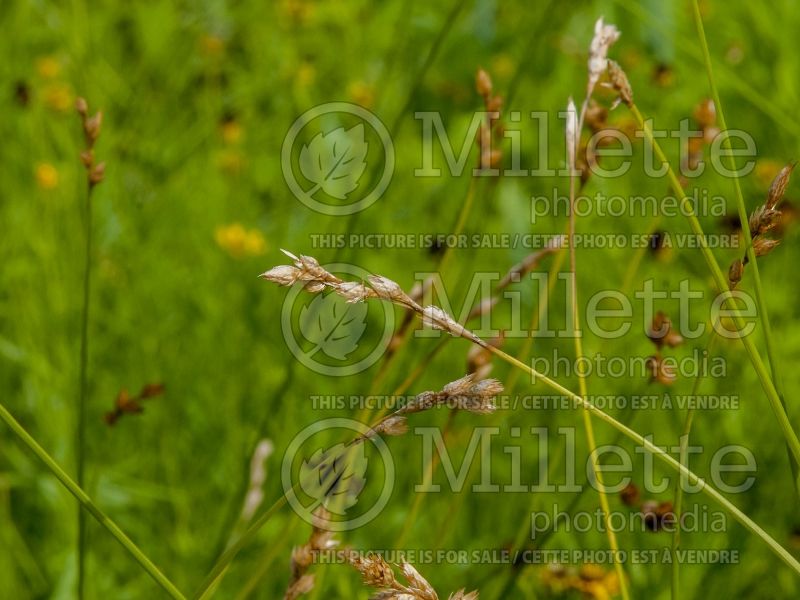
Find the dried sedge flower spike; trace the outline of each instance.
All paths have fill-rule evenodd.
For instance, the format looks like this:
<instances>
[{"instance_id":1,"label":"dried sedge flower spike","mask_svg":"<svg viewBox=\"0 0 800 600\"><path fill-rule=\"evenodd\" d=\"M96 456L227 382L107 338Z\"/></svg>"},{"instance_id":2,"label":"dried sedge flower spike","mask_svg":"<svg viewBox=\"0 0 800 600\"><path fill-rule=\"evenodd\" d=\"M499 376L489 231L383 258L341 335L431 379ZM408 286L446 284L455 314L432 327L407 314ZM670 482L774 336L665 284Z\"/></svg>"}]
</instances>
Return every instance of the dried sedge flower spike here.
<instances>
[{"instance_id":1,"label":"dried sedge flower spike","mask_svg":"<svg viewBox=\"0 0 800 600\"><path fill-rule=\"evenodd\" d=\"M664 343L663 339L669 331L671 327L671 320L662 311L658 311L654 317L651 325L647 332L647 336L658 348Z\"/></svg>"},{"instance_id":2,"label":"dried sedge flower spike","mask_svg":"<svg viewBox=\"0 0 800 600\"><path fill-rule=\"evenodd\" d=\"M407 294L403 290L397 283L385 277L378 275L369 275L368 280L370 285L379 298L415 309L420 309L419 305Z\"/></svg>"},{"instance_id":3,"label":"dried sedge flower spike","mask_svg":"<svg viewBox=\"0 0 800 600\"><path fill-rule=\"evenodd\" d=\"M259 275L259 277L283 286L289 286L295 283L299 278L299 269L293 266L285 265L278 265Z\"/></svg>"},{"instance_id":4,"label":"dried sedge flower spike","mask_svg":"<svg viewBox=\"0 0 800 600\"><path fill-rule=\"evenodd\" d=\"M645 365L650 374L650 382L657 382L666 385L672 385L675 381L677 377L674 366L670 364L665 363L660 354L647 357Z\"/></svg>"},{"instance_id":5,"label":"dried sedge flower spike","mask_svg":"<svg viewBox=\"0 0 800 600\"><path fill-rule=\"evenodd\" d=\"M490 96L492 92L492 80L488 73L483 68L479 68L476 73L476 89L478 94L484 97Z\"/></svg>"},{"instance_id":6,"label":"dried sedge flower spike","mask_svg":"<svg viewBox=\"0 0 800 600\"><path fill-rule=\"evenodd\" d=\"M398 410L398 414L408 414L425 411L431 409L439 403L441 396L431 391L426 391L419 394L400 409Z\"/></svg>"},{"instance_id":7,"label":"dried sedge flower spike","mask_svg":"<svg viewBox=\"0 0 800 600\"><path fill-rule=\"evenodd\" d=\"M610 46L619 39L620 33L614 24L605 24L602 17L595 24L595 29L593 38L590 45L588 64L588 74L587 97L591 96L593 90L607 66L607 57Z\"/></svg>"},{"instance_id":8,"label":"dried sedge flower spike","mask_svg":"<svg viewBox=\"0 0 800 600\"><path fill-rule=\"evenodd\" d=\"M731 289L734 289L742 279L744 268L744 264L741 259L737 259L731 263L728 274L729 284Z\"/></svg>"},{"instance_id":9,"label":"dried sedge flower spike","mask_svg":"<svg viewBox=\"0 0 800 600\"><path fill-rule=\"evenodd\" d=\"M95 186L103 181L105 174L105 162L101 162L96 165L90 170L88 179L91 186Z\"/></svg>"},{"instance_id":10,"label":"dried sedge flower spike","mask_svg":"<svg viewBox=\"0 0 800 600\"><path fill-rule=\"evenodd\" d=\"M694 110L693 115L696 122L701 129L705 129L713 127L716 122L716 111L713 99L707 98L698 103Z\"/></svg>"},{"instance_id":11,"label":"dried sedge flower spike","mask_svg":"<svg viewBox=\"0 0 800 600\"><path fill-rule=\"evenodd\" d=\"M479 598L479 594L477 590L467 593L463 588L454 593L449 596L447 600L476 600Z\"/></svg>"},{"instance_id":12,"label":"dried sedge flower spike","mask_svg":"<svg viewBox=\"0 0 800 600\"><path fill-rule=\"evenodd\" d=\"M397 582L393 571L391 567L380 555L374 554L370 554L363 557L354 557L353 566L361 573L364 583L369 586L381 589L393 588Z\"/></svg>"},{"instance_id":13,"label":"dried sedge flower spike","mask_svg":"<svg viewBox=\"0 0 800 600\"><path fill-rule=\"evenodd\" d=\"M291 584L284 595L284 600L294 600L305 594L306 594L312 590L314 586L314 576L311 574L305 574Z\"/></svg>"},{"instance_id":14,"label":"dried sedge flower spike","mask_svg":"<svg viewBox=\"0 0 800 600\"><path fill-rule=\"evenodd\" d=\"M367 287L362 283L358 282L343 282L335 288L336 292L348 302L353 303L361 302L369 298L378 297L378 295L374 290Z\"/></svg>"},{"instance_id":15,"label":"dried sedge flower spike","mask_svg":"<svg viewBox=\"0 0 800 600\"><path fill-rule=\"evenodd\" d=\"M673 509L673 504L669 501L659 502L652 500L648 500L642 504L641 511L644 516L644 523L649 531L656 532L666 527L670 527L676 523L676 516Z\"/></svg>"},{"instance_id":16,"label":"dried sedge flower spike","mask_svg":"<svg viewBox=\"0 0 800 600\"><path fill-rule=\"evenodd\" d=\"M103 117L103 113L99 111L91 117L84 117L84 124L83 122L85 136L89 147L93 147L100 134Z\"/></svg>"},{"instance_id":17,"label":"dried sedge flower spike","mask_svg":"<svg viewBox=\"0 0 800 600\"><path fill-rule=\"evenodd\" d=\"M774 208L782 199L785 194L792 173L797 163L793 161L782 168L778 175L774 179L769 190L766 205L767 208Z\"/></svg>"},{"instance_id":18,"label":"dried sedge flower spike","mask_svg":"<svg viewBox=\"0 0 800 600\"><path fill-rule=\"evenodd\" d=\"M613 110L620 102L624 102L630 108L633 104L633 92L627 77L623 69L614 60L608 60L608 73L611 87L619 94L612 107Z\"/></svg>"},{"instance_id":19,"label":"dried sedge flower spike","mask_svg":"<svg viewBox=\"0 0 800 600\"><path fill-rule=\"evenodd\" d=\"M634 483L630 483L620 491L620 498L623 503L624 504L629 507L633 507L638 505L640 501L640 492L638 487Z\"/></svg>"},{"instance_id":20,"label":"dried sedge flower spike","mask_svg":"<svg viewBox=\"0 0 800 600\"><path fill-rule=\"evenodd\" d=\"M408 425L406 417L399 415L395 415L389 417L376 426L374 430L376 434L383 434L391 436L401 436L407 433L408 429Z\"/></svg>"},{"instance_id":21,"label":"dried sedge flower spike","mask_svg":"<svg viewBox=\"0 0 800 600\"><path fill-rule=\"evenodd\" d=\"M654 317L650 328L647 333L647 337L659 348L663 345L671 347L675 347L679 345L683 342L682 336L672 328L672 323L668 316L660 310Z\"/></svg>"},{"instance_id":22,"label":"dried sedge flower spike","mask_svg":"<svg viewBox=\"0 0 800 600\"><path fill-rule=\"evenodd\" d=\"M81 97L76 98L75 106L76 110L81 117L86 117L88 110L88 104L85 98Z\"/></svg>"},{"instance_id":23,"label":"dried sedge flower spike","mask_svg":"<svg viewBox=\"0 0 800 600\"><path fill-rule=\"evenodd\" d=\"M770 253L776 246L780 244L780 241L772 239L759 237L753 241L753 249L756 257L764 256Z\"/></svg>"},{"instance_id":24,"label":"dried sedge flower spike","mask_svg":"<svg viewBox=\"0 0 800 600\"><path fill-rule=\"evenodd\" d=\"M568 103L566 114L566 122L565 129L566 139L567 159L570 172L574 172L575 168L576 154L579 136L578 127L578 114L573 100L570 96Z\"/></svg>"},{"instance_id":25,"label":"dried sedge flower spike","mask_svg":"<svg viewBox=\"0 0 800 600\"><path fill-rule=\"evenodd\" d=\"M765 204L758 207L752 212L748 220L748 224L752 238L763 235L777 225L781 216L781 212Z\"/></svg>"},{"instance_id":26,"label":"dried sedge flower spike","mask_svg":"<svg viewBox=\"0 0 800 600\"><path fill-rule=\"evenodd\" d=\"M433 305L424 308L422 312L422 320L424 325L439 330L444 331L455 337L460 337L465 335L466 330L441 308Z\"/></svg>"},{"instance_id":27,"label":"dried sedge flower spike","mask_svg":"<svg viewBox=\"0 0 800 600\"><path fill-rule=\"evenodd\" d=\"M401 566L401 570L408 583L408 587L410 587L412 592L421 600L439 600L435 591L428 581L408 562L402 561Z\"/></svg>"}]
</instances>

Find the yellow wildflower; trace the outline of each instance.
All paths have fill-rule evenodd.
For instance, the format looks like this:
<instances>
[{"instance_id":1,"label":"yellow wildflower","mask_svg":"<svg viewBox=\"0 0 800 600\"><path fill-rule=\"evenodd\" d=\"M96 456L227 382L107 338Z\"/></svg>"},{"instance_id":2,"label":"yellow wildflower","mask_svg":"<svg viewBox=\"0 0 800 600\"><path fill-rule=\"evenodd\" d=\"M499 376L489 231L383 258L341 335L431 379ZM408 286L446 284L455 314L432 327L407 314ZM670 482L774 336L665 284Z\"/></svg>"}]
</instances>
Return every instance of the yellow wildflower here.
<instances>
[{"instance_id":1,"label":"yellow wildflower","mask_svg":"<svg viewBox=\"0 0 800 600\"><path fill-rule=\"evenodd\" d=\"M61 73L61 62L54 56L43 56L36 60L36 68L38 75L44 79L56 79Z\"/></svg>"},{"instance_id":2,"label":"yellow wildflower","mask_svg":"<svg viewBox=\"0 0 800 600\"><path fill-rule=\"evenodd\" d=\"M266 242L261 232L256 229L247 229L239 223L232 224L218 227L215 231L215 240L219 247L226 251L232 258L243 258L262 255L266 252Z\"/></svg>"},{"instance_id":3,"label":"yellow wildflower","mask_svg":"<svg viewBox=\"0 0 800 600\"><path fill-rule=\"evenodd\" d=\"M37 184L41 190L51 190L57 187L59 180L59 176L58 172L54 166L48 163L37 163L35 170L35 176Z\"/></svg>"}]
</instances>

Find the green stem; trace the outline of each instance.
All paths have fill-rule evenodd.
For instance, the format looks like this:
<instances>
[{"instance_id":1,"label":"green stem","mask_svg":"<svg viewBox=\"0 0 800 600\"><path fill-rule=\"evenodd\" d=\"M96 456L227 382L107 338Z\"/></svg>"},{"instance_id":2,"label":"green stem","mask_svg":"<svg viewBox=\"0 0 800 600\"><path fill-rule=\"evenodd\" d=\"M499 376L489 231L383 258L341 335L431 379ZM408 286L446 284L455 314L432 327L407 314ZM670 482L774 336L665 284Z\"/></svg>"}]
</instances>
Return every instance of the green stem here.
<instances>
[{"instance_id":1,"label":"green stem","mask_svg":"<svg viewBox=\"0 0 800 600\"><path fill-rule=\"evenodd\" d=\"M724 508L742 525L749 531L761 539L787 566L800 575L800 563L783 547L756 523L714 488L666 452L589 401L571 391L512 356L493 346L486 346L488 350L506 362L528 373L534 380L538 379L560 394L569 398L587 410L593 415L616 429L684 477L689 482Z\"/></svg>"},{"instance_id":2,"label":"green stem","mask_svg":"<svg viewBox=\"0 0 800 600\"><path fill-rule=\"evenodd\" d=\"M672 600L677 600L679 596L679 576L680 562L678 558L678 552L680 541L681 520L683 500L683 486L680 477L675 486L674 514L676 519L675 529L673 533L671 550L672 560L671 594ZM687 412L679 444L679 459L681 464L686 466L688 461L687 456L688 444L695 413L695 408L691 405L687 408ZM701 371L695 378L692 389L691 396L692 401L697 395L704 377ZM715 337L711 337L706 347L706 352L710 352L714 344Z\"/></svg>"},{"instance_id":3,"label":"green stem","mask_svg":"<svg viewBox=\"0 0 800 600\"><path fill-rule=\"evenodd\" d=\"M209 599L226 572L229 565L243 547L253 540L258 532L269 520L287 501L287 494L284 493L261 515L246 529L243 533L219 558L212 569L202 582L192 597L197 600Z\"/></svg>"},{"instance_id":4,"label":"green stem","mask_svg":"<svg viewBox=\"0 0 800 600\"><path fill-rule=\"evenodd\" d=\"M759 269L752 243L752 237L748 223L748 215L741 187L739 175L734 156L730 153L731 147L730 137L726 135L723 142L727 151L728 169L732 172L737 203L737 208L745 243L747 262L751 265L757 306L773 382L778 396L785 412L786 406L782 383L781 373L778 363L778 355L775 351L774 341ZM693 12L710 88L721 130L725 134L728 130L719 93L713 72L710 52L700 11L697 0L693 0ZM798 479L798 463L789 451L796 489L800 492L800 483Z\"/></svg>"},{"instance_id":5,"label":"green stem","mask_svg":"<svg viewBox=\"0 0 800 600\"><path fill-rule=\"evenodd\" d=\"M727 280L708 245L706 237L692 205L675 173L669 164L664 153L653 134L652 129L645 121L637 106L632 104L630 109L655 152L658 159L668 167L667 173L671 186L681 199L682 212L686 215L691 227L699 242L701 252L710 270L719 292L724 293L728 288ZM761 357L749 336L739 335L738 337L742 342L769 401L772 410L775 415L794 460L800 462L800 442L786 414L780 397ZM738 312L733 312L733 318L738 331L742 330L743 324ZM725 302L728 308L735 311L736 307L729 296Z\"/></svg>"},{"instance_id":6,"label":"green stem","mask_svg":"<svg viewBox=\"0 0 800 600\"><path fill-rule=\"evenodd\" d=\"M77 471L77 483L80 488L85 488L86 424L86 412L88 381L88 333L91 281L92 225L92 209L91 201L93 185L89 182L85 196L85 246L80 350L79 389L77 423L75 436ZM85 512L78 505L77 516L78 540L77 557L78 571L77 594L79 599L83 599L85 592L85 559L87 531L86 526Z\"/></svg>"},{"instance_id":7,"label":"green stem","mask_svg":"<svg viewBox=\"0 0 800 600\"><path fill-rule=\"evenodd\" d=\"M619 582L620 590L623 600L629 600L629 593L625 573L619 558L619 547L615 531L610 522L610 506L605 491L601 472L596 451L597 445L593 426L589 410L584 410L582 415L592 469L595 478L598 484L597 488L600 504L606 524L606 529L609 545L614 557L614 566ZM570 301L574 332L573 333L576 361L580 362L584 357L578 305L578 301L575 234L576 230L575 198L576 192L576 176L570 167L569 185L570 203L569 223L568 227L570 275L569 279L570 291ZM581 370L578 377L580 396L586 398L588 394L585 374ZM589 98L587 97L583 104L578 125L578 137L581 131ZM570 166L574 166L574 157Z\"/></svg>"},{"instance_id":8,"label":"green stem","mask_svg":"<svg viewBox=\"0 0 800 600\"><path fill-rule=\"evenodd\" d=\"M104 528L114 537L170 597L177 599L185 600L184 596L177 588L147 557L134 543L92 500L84 491L33 438L1 403L0 406L0 417L23 444L29 448L32 452L94 518Z\"/></svg>"}]
</instances>

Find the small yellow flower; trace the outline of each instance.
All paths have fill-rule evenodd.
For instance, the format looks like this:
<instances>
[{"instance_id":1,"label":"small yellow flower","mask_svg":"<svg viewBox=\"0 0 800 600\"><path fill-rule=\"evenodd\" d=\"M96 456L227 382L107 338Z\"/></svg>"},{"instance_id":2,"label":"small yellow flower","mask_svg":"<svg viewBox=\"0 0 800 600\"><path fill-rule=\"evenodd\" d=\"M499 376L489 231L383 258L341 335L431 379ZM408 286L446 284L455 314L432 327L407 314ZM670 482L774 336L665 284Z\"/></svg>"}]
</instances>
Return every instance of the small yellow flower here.
<instances>
[{"instance_id":1,"label":"small yellow flower","mask_svg":"<svg viewBox=\"0 0 800 600\"><path fill-rule=\"evenodd\" d=\"M266 241L260 231L253 229L249 230L239 223L232 224L218 227L215 231L215 240L218 246L224 250L231 256L238 259L243 258L263 255L266 250Z\"/></svg>"},{"instance_id":2,"label":"small yellow flower","mask_svg":"<svg viewBox=\"0 0 800 600\"><path fill-rule=\"evenodd\" d=\"M44 91L45 102L48 107L58 112L67 112L72 110L74 103L74 99L72 91L68 84L59 82L55 82L47 86Z\"/></svg>"},{"instance_id":3,"label":"small yellow flower","mask_svg":"<svg viewBox=\"0 0 800 600\"><path fill-rule=\"evenodd\" d=\"M44 56L37 59L36 66L37 73L44 79L56 79L61 73L61 62L54 56Z\"/></svg>"},{"instance_id":4,"label":"small yellow flower","mask_svg":"<svg viewBox=\"0 0 800 600\"><path fill-rule=\"evenodd\" d=\"M224 143L228 145L234 145L239 143L243 136L243 127L236 121L232 119L225 121L221 126L221 135Z\"/></svg>"},{"instance_id":5,"label":"small yellow flower","mask_svg":"<svg viewBox=\"0 0 800 600\"><path fill-rule=\"evenodd\" d=\"M37 163L35 170L35 176L37 184L41 190L51 190L57 187L59 180L59 176L58 172L54 166L48 163Z\"/></svg>"},{"instance_id":6,"label":"small yellow flower","mask_svg":"<svg viewBox=\"0 0 800 600\"><path fill-rule=\"evenodd\" d=\"M354 103L367 108L372 108L374 101L374 90L372 86L362 81L353 81L348 85L347 94Z\"/></svg>"}]
</instances>

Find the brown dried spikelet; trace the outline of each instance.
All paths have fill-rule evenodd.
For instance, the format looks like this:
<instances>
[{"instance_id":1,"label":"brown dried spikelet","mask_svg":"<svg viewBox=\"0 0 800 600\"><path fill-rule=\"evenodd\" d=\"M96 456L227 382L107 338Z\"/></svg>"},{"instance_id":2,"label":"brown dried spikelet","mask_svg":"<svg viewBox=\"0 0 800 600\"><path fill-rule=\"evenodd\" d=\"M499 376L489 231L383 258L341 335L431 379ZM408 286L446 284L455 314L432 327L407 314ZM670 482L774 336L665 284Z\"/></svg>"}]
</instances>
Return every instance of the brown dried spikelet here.
<instances>
[{"instance_id":1,"label":"brown dried spikelet","mask_svg":"<svg viewBox=\"0 0 800 600\"><path fill-rule=\"evenodd\" d=\"M641 511L644 516L644 524L649 531L656 532L667 527L673 526L676 522L676 517L674 511L672 502L669 501L659 502L651 500L642 503Z\"/></svg>"},{"instance_id":2,"label":"brown dried spikelet","mask_svg":"<svg viewBox=\"0 0 800 600\"><path fill-rule=\"evenodd\" d=\"M744 268L744 262L740 259L735 259L731 264L729 268L728 277L730 289L734 289L742 279Z\"/></svg>"},{"instance_id":3,"label":"brown dried spikelet","mask_svg":"<svg viewBox=\"0 0 800 600\"><path fill-rule=\"evenodd\" d=\"M306 594L312 590L315 582L313 574L305 574L291 584L285 593L284 600L295 600L301 596Z\"/></svg>"},{"instance_id":4,"label":"brown dried spikelet","mask_svg":"<svg viewBox=\"0 0 800 600\"><path fill-rule=\"evenodd\" d=\"M640 501L640 492L638 487L634 483L629 483L620 493L620 498L623 503L624 504L629 507L634 507L638 505Z\"/></svg>"},{"instance_id":5,"label":"brown dried spikelet","mask_svg":"<svg viewBox=\"0 0 800 600\"><path fill-rule=\"evenodd\" d=\"M476 73L476 90L478 94L484 97L487 97L491 95L493 86L490 75L483 69L479 68Z\"/></svg>"},{"instance_id":6,"label":"brown dried spikelet","mask_svg":"<svg viewBox=\"0 0 800 600\"><path fill-rule=\"evenodd\" d=\"M771 184L768 194L766 205L769 208L775 208L777 205L783 198L787 189L791 175L797 163L793 161L782 168Z\"/></svg>"},{"instance_id":7,"label":"brown dried spikelet","mask_svg":"<svg viewBox=\"0 0 800 600\"><path fill-rule=\"evenodd\" d=\"M664 345L671 347L675 347L679 345L683 342L682 336L672 328L672 323L668 316L662 311L658 311L654 317L651 326L647 332L647 336L659 349Z\"/></svg>"},{"instance_id":8,"label":"brown dried spikelet","mask_svg":"<svg viewBox=\"0 0 800 600\"><path fill-rule=\"evenodd\" d=\"M697 104L693 112L693 117L700 128L704 130L715 126L716 120L716 111L713 99L707 98Z\"/></svg>"},{"instance_id":9,"label":"brown dried spikelet","mask_svg":"<svg viewBox=\"0 0 800 600\"><path fill-rule=\"evenodd\" d=\"M633 93L626 74L619 64L612 60L608 60L608 72L610 85L619 95L618 99L614 102L614 107L621 101L629 107L633 105Z\"/></svg>"},{"instance_id":10,"label":"brown dried spikelet","mask_svg":"<svg viewBox=\"0 0 800 600\"><path fill-rule=\"evenodd\" d=\"M664 362L662 357L658 354L647 357L645 364L650 374L650 381L660 383L664 385L672 385L675 381L677 377L673 366Z\"/></svg>"}]
</instances>

